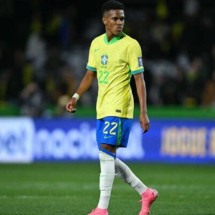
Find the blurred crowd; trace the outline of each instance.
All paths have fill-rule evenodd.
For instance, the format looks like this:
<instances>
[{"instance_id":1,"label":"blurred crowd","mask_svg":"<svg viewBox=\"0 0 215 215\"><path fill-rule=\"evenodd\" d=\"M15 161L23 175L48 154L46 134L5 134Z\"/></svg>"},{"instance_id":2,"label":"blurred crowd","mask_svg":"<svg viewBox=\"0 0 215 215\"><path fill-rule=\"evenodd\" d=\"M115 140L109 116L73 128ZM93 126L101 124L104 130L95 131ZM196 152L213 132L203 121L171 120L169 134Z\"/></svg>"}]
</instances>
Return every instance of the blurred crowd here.
<instances>
[{"instance_id":1,"label":"blurred crowd","mask_svg":"<svg viewBox=\"0 0 215 215\"><path fill-rule=\"evenodd\" d=\"M65 115L65 104L75 90L84 74L88 56L88 51L92 38L104 32L100 13L101 1L93 1L90 8L86 9L83 1L53 0L22 0L18 1L12 0L6 1L0 1L0 25L1 29L0 40L0 104L14 105L20 108L20 114L34 117L55 115L60 116ZM215 107L215 1L211 0L124 0L126 16L124 32L138 40L142 48L145 71L144 75L148 94L148 104L158 106L170 105ZM94 107L97 94L97 88L96 84L80 99L80 105L87 107ZM133 78L131 84L134 89L135 102L137 102Z\"/></svg>"}]
</instances>

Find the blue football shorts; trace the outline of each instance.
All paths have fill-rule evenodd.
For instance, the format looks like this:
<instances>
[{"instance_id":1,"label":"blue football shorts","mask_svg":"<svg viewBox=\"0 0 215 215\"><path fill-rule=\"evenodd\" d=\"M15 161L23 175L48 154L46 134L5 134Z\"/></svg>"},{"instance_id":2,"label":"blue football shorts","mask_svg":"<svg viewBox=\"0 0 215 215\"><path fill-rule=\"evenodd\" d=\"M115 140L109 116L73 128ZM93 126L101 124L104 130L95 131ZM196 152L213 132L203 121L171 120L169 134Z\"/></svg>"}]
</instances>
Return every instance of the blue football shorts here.
<instances>
[{"instance_id":1,"label":"blue football shorts","mask_svg":"<svg viewBox=\"0 0 215 215\"><path fill-rule=\"evenodd\" d=\"M107 144L112 145L118 147L127 147L129 135L132 123L132 119L109 116L101 119L97 119L97 124L96 135L98 146L100 149L100 145L103 144Z\"/></svg>"}]
</instances>

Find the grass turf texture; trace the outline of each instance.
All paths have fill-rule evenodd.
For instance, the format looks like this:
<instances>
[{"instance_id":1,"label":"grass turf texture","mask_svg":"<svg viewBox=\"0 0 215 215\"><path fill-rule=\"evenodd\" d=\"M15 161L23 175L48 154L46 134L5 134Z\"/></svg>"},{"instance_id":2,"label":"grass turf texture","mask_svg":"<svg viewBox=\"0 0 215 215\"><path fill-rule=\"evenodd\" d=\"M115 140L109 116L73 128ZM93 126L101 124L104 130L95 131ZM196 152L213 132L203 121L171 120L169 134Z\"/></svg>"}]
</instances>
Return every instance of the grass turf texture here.
<instances>
[{"instance_id":1,"label":"grass turf texture","mask_svg":"<svg viewBox=\"0 0 215 215\"><path fill-rule=\"evenodd\" d=\"M0 164L0 215L86 215L96 206L99 195L98 187L99 183L98 179L99 175L99 163L46 163L24 164ZM159 190L159 196L152 208L151 215L215 215L215 173L214 166L200 165L153 164L137 163L127 163L131 168L146 184ZM139 202L140 196L127 185L117 179L115 179L109 210L109 215L137 215L140 208Z\"/></svg>"}]
</instances>

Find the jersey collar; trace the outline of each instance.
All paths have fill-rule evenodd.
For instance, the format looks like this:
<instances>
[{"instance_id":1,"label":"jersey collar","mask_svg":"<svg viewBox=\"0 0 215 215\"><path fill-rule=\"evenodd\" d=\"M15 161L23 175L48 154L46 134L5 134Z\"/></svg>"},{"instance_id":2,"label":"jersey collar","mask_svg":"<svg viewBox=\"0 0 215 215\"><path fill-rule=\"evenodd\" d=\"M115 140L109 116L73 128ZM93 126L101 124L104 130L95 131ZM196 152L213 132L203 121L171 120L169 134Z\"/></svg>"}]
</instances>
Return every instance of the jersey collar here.
<instances>
[{"instance_id":1,"label":"jersey collar","mask_svg":"<svg viewBox=\"0 0 215 215\"><path fill-rule=\"evenodd\" d=\"M123 32L118 36L113 37L110 41L108 41L107 36L107 34L104 34L104 42L107 44L112 44L118 41L127 35Z\"/></svg>"}]
</instances>

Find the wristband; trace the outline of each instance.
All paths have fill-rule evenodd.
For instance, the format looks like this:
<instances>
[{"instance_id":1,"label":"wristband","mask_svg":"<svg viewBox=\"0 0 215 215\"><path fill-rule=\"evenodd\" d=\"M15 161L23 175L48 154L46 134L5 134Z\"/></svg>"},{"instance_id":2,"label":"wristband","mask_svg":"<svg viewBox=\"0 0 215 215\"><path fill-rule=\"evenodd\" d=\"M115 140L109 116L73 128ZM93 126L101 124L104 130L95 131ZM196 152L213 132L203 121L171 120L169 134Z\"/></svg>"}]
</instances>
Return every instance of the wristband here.
<instances>
[{"instance_id":1,"label":"wristband","mask_svg":"<svg viewBox=\"0 0 215 215\"><path fill-rule=\"evenodd\" d=\"M77 100L79 100L80 96L76 93L71 97L74 98Z\"/></svg>"}]
</instances>

